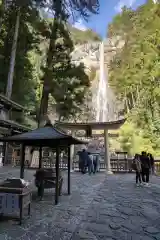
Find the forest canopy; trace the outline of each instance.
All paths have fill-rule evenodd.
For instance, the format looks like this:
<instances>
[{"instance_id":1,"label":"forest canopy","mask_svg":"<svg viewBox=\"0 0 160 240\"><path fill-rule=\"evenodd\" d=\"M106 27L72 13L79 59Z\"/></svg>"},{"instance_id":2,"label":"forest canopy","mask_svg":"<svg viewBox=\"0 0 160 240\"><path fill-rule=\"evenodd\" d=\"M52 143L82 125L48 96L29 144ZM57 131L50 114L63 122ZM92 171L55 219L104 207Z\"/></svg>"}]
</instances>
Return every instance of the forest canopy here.
<instances>
[{"instance_id":1,"label":"forest canopy","mask_svg":"<svg viewBox=\"0 0 160 240\"><path fill-rule=\"evenodd\" d=\"M160 4L154 4L152 0L148 0L147 3L134 10L123 8L122 13L117 15L109 26L108 35L110 37L118 36L125 41L124 47L116 53L111 63L109 74L110 74L110 84L114 89L116 96L123 101L125 101L125 109L128 120L121 130L119 140L120 148L133 154L142 150L145 150L156 155L160 155Z\"/></svg>"},{"instance_id":2,"label":"forest canopy","mask_svg":"<svg viewBox=\"0 0 160 240\"><path fill-rule=\"evenodd\" d=\"M85 93L90 84L89 79L85 72L84 66L80 63L77 67L71 62L70 55L74 48L74 44L79 44L86 41L94 41L100 39L98 35L91 30L81 31L69 25L68 20L67 12L65 12L67 4L66 0L60 1L54 0L50 2L49 8L50 12L54 13L54 18L50 18L48 14L45 10L47 6L47 1L43 0L34 1L30 0L21 1L17 0L1 0L0 3L0 86L0 92L22 105L28 109L28 114L32 113L32 117L37 121L39 114L40 101L47 78L48 90L45 105L50 109L56 105L56 109L60 118L67 118L73 115L77 112L83 101ZM77 14L76 11L86 19L89 17L90 13L96 14L98 7L98 1L84 5L77 5L76 1L71 1L73 14ZM23 123L25 119L18 115L15 120ZM30 120L28 124L30 125Z\"/></svg>"}]
</instances>

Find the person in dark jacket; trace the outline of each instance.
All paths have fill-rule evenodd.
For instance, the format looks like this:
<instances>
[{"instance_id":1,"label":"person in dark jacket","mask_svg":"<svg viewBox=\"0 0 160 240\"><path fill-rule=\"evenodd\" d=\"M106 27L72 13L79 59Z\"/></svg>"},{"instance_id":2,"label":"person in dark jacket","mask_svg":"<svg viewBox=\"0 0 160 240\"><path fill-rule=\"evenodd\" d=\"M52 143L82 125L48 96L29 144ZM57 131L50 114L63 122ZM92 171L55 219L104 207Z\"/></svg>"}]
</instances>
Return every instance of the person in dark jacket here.
<instances>
[{"instance_id":1,"label":"person in dark jacket","mask_svg":"<svg viewBox=\"0 0 160 240\"><path fill-rule=\"evenodd\" d=\"M37 170L35 176L35 181L36 185L38 188L38 194L39 200L42 200L44 195L44 183L45 173L44 169L41 168Z\"/></svg>"},{"instance_id":2,"label":"person in dark jacket","mask_svg":"<svg viewBox=\"0 0 160 240\"><path fill-rule=\"evenodd\" d=\"M98 160L98 156L96 154L93 158L93 173L95 174L97 171Z\"/></svg>"},{"instance_id":3,"label":"person in dark jacket","mask_svg":"<svg viewBox=\"0 0 160 240\"><path fill-rule=\"evenodd\" d=\"M142 168L142 180L144 184L148 186L149 182L150 169L151 167L150 161L149 157L148 157L146 152L143 151L140 157L141 164Z\"/></svg>"},{"instance_id":4,"label":"person in dark jacket","mask_svg":"<svg viewBox=\"0 0 160 240\"><path fill-rule=\"evenodd\" d=\"M86 172L86 170L88 162L88 152L84 149L83 149L80 155L80 160L81 158L80 162L81 160L80 166L81 164L81 171L84 175Z\"/></svg>"},{"instance_id":5,"label":"person in dark jacket","mask_svg":"<svg viewBox=\"0 0 160 240\"><path fill-rule=\"evenodd\" d=\"M152 173L153 174L155 174L155 169L154 158L152 154L150 153L148 153L148 155L150 162Z\"/></svg>"},{"instance_id":6,"label":"person in dark jacket","mask_svg":"<svg viewBox=\"0 0 160 240\"><path fill-rule=\"evenodd\" d=\"M79 172L82 172L83 168L83 164L82 153L81 151L78 151L77 154L79 157Z\"/></svg>"}]
</instances>

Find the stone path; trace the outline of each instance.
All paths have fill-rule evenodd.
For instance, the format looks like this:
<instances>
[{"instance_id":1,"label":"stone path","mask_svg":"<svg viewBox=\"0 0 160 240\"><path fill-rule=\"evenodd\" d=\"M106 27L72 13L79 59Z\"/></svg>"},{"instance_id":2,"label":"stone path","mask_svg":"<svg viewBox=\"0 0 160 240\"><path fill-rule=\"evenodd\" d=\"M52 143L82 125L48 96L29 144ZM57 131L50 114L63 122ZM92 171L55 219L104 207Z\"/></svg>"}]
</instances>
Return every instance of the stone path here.
<instances>
[{"instance_id":1,"label":"stone path","mask_svg":"<svg viewBox=\"0 0 160 240\"><path fill-rule=\"evenodd\" d=\"M109 176L100 187L97 192L97 196L93 200L91 205L81 223L73 235L72 239L76 240L83 239L98 239L119 240L117 239L129 240L133 239L137 240L144 239L142 240L160 239L160 204L159 200L160 194L160 190L157 184L160 183L160 179L152 177L153 187L137 188L133 185L132 181L134 177L131 175L115 175L113 176Z\"/></svg>"},{"instance_id":2,"label":"stone path","mask_svg":"<svg viewBox=\"0 0 160 240\"><path fill-rule=\"evenodd\" d=\"M46 193L45 201L40 203L33 201L32 208L32 214L31 218L25 221L21 227L14 222L0 222L0 239L9 240L52 240L81 240L79 239L88 240L141 240L154 240L152 239L160 240L160 178L151 177L152 187L136 188L133 183L134 176L130 174L125 174L109 176L106 177L104 173L100 173L94 176L82 175L78 173L72 173L72 196L65 195L66 189L65 185L63 191L64 195L61 197L59 206L54 206L54 198L52 197L50 192ZM33 172L28 171L26 177L32 176ZM12 171L13 176L18 173Z\"/></svg>"}]
</instances>

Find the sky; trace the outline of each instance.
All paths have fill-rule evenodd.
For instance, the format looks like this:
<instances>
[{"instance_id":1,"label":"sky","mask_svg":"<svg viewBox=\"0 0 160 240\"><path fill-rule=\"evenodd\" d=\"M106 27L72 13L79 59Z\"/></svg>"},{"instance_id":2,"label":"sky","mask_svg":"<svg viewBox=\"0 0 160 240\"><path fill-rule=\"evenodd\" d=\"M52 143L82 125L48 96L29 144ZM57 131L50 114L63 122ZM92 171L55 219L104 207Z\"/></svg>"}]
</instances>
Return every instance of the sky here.
<instances>
[{"instance_id":1,"label":"sky","mask_svg":"<svg viewBox=\"0 0 160 240\"><path fill-rule=\"evenodd\" d=\"M121 9L124 5L128 7L133 7L131 8L135 9L140 5L144 4L147 1L145 0L99 0L100 4L99 14L97 15L93 15L89 18L88 22L86 22L81 19L80 19L73 25L76 27L82 30L87 30L85 29L89 28L98 33L103 38L107 37L106 36L107 28L108 24L112 21L113 18L116 14L121 12Z\"/></svg>"}]
</instances>

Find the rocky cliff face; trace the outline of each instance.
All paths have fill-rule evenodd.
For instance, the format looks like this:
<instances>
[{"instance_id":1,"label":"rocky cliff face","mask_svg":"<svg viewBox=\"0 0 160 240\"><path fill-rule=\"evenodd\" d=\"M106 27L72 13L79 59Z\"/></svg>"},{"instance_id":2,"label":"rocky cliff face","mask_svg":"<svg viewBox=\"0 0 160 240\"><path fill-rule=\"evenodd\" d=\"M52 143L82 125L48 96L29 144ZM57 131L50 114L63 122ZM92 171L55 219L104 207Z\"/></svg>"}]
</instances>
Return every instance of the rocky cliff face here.
<instances>
[{"instance_id":1,"label":"rocky cliff face","mask_svg":"<svg viewBox=\"0 0 160 240\"><path fill-rule=\"evenodd\" d=\"M91 87L87 94L86 99L86 100L83 106L84 114L79 117L78 121L95 121L96 117L96 97L99 79L100 61L100 42L89 42L85 44L81 44L76 45L74 50L72 53L72 61L76 64L83 63L85 67L87 73L89 74L91 82L92 82ZM109 64L111 60L117 51L123 47L124 43L125 42L120 39L120 37L115 37L117 38L107 39L104 42L104 58L106 73L106 85L108 81L108 72ZM121 103L120 105L116 100L116 95L115 97L111 89L110 88L108 94L107 99L109 106L110 104L111 109L116 109L117 107L117 115L123 107Z\"/></svg>"},{"instance_id":2,"label":"rocky cliff face","mask_svg":"<svg viewBox=\"0 0 160 240\"><path fill-rule=\"evenodd\" d=\"M89 42L84 44L79 45L81 44L76 45L74 50L72 53L72 59L74 63L79 64L80 62L84 63L85 66L87 71L91 71L91 69L96 68L94 69L99 70L100 50L99 52L100 42ZM105 62L107 65L108 66L110 61L118 49L122 48L124 44L124 41L121 40L120 37L115 37L117 38L107 39L104 41L105 53Z\"/></svg>"}]
</instances>

